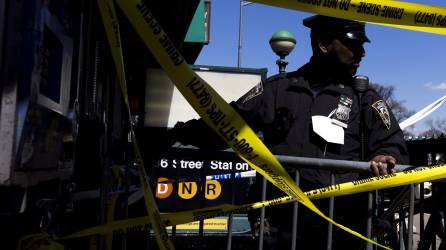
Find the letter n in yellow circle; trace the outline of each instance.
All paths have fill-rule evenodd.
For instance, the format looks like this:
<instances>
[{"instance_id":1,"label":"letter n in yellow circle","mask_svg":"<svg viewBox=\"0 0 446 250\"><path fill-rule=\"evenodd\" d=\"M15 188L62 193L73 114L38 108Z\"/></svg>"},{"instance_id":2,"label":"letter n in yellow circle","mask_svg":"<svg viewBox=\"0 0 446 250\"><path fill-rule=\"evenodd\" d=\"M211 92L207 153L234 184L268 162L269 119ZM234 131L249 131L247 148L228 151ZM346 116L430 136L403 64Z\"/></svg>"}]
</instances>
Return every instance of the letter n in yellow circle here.
<instances>
[{"instance_id":1,"label":"letter n in yellow circle","mask_svg":"<svg viewBox=\"0 0 446 250\"><path fill-rule=\"evenodd\" d=\"M221 193L221 184L216 180L208 180L207 182L206 180L205 197L205 198L209 200L213 200L219 197Z\"/></svg>"},{"instance_id":2,"label":"letter n in yellow circle","mask_svg":"<svg viewBox=\"0 0 446 250\"><path fill-rule=\"evenodd\" d=\"M196 194L198 189L197 190L197 186L196 182L180 182L178 188L178 195L183 199L189 199L193 198Z\"/></svg>"}]
</instances>

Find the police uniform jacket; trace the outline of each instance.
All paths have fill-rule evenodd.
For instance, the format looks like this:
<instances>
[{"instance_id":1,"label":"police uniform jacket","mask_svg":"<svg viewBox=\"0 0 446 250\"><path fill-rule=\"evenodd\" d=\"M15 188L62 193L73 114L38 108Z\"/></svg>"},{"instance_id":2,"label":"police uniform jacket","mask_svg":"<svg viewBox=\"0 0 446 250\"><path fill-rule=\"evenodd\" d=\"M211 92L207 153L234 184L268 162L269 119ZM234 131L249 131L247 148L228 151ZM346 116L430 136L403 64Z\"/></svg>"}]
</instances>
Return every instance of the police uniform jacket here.
<instances>
[{"instance_id":1,"label":"police uniform jacket","mask_svg":"<svg viewBox=\"0 0 446 250\"><path fill-rule=\"evenodd\" d=\"M348 83L338 82L318 82L312 78L318 74L309 63L295 72L274 76L257 86L237 101L231 104L254 130L263 134L264 142L273 154L345 160L360 160L361 145L360 122L362 118L366 152L366 161L377 155L390 155L396 158L399 164L408 162L407 151L402 133L396 120L384 102L375 91L369 89L361 96L361 112L357 94ZM327 116L338 108L341 98L349 100L351 104L350 111L343 114L347 127L344 134L344 145L328 143L312 130L312 116L317 115ZM178 141L202 147L218 146L222 141L216 136L211 136L211 132L206 133L205 124L197 120L193 120L182 126L175 126L183 128L181 133L183 139ZM302 189L306 190L329 185L330 181L330 174L327 170L302 169L300 172ZM348 171L335 171L335 179L336 183L351 181L360 178L359 174ZM290 173L296 168L285 166ZM194 131L187 131L186 127L195 127ZM202 136L190 136L198 133ZM315 86L322 86L322 88L315 88Z\"/></svg>"},{"instance_id":2,"label":"police uniform jacket","mask_svg":"<svg viewBox=\"0 0 446 250\"><path fill-rule=\"evenodd\" d=\"M257 86L255 91L239 99L235 106L251 127L263 133L264 142L274 154L345 160L360 160L361 148L361 141L360 130L364 133L366 153L365 160L370 160L377 155L392 155L400 164L408 162L407 151L402 132L396 120L385 103L374 90L369 89L362 94L360 106L358 93L348 83L338 82L327 82L319 83L313 79L316 74L311 65L307 64L297 71L272 77L267 80L262 86ZM348 127L344 129L344 145L328 143L313 131L311 118L316 115L327 116L338 108L341 102L346 99L351 101L350 111L343 110L343 118ZM302 169L300 173L302 179L312 184L305 189L329 185L329 172L321 170ZM351 181L359 178L359 174L345 171L335 171L336 183ZM315 85L324 87L318 89Z\"/></svg>"}]
</instances>

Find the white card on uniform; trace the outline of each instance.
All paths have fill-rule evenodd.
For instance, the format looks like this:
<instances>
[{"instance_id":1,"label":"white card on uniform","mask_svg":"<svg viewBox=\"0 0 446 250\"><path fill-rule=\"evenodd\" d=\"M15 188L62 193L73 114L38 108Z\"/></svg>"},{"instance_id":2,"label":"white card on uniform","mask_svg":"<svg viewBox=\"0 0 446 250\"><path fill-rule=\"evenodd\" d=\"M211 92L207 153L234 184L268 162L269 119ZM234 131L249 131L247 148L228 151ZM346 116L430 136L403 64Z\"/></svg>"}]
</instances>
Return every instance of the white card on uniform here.
<instances>
[{"instance_id":1,"label":"white card on uniform","mask_svg":"<svg viewBox=\"0 0 446 250\"><path fill-rule=\"evenodd\" d=\"M312 116L312 119L313 131L320 136L325 140L328 142L343 145L344 143L344 129L341 127L332 123L331 118L323 116Z\"/></svg>"}]
</instances>

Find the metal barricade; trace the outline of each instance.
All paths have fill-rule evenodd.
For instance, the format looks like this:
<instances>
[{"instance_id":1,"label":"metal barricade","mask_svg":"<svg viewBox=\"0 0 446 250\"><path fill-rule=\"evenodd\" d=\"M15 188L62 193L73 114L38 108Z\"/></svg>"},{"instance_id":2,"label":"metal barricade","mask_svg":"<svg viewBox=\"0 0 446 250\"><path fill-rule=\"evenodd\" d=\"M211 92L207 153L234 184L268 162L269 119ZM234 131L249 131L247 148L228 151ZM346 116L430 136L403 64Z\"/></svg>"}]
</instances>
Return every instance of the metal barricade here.
<instances>
[{"instance_id":1,"label":"metal barricade","mask_svg":"<svg viewBox=\"0 0 446 250\"><path fill-rule=\"evenodd\" d=\"M432 199L433 203L430 209L432 214L430 218L426 229L424 227L425 220L423 215L426 211L426 201L424 193L424 183L401 187L396 195L389 199L381 193L380 196L376 190L369 193L368 206L369 210L367 222L366 236L376 241L381 240L373 234L373 226L377 219L381 219L385 221L390 221L393 228L392 234L387 236L391 248L408 250L417 249L421 250L428 249L431 245L434 249L438 249L437 243L433 237L436 225L441 224L444 229L445 219L445 210L446 202L443 204L434 203L438 199ZM276 156L281 163L297 169L306 168L312 168L317 169L322 167L328 171L339 170L364 173L369 171L369 162L358 162L285 156ZM291 250L299 249L297 238L298 212L298 203L294 203L292 215ZM265 208L260 208L260 221L259 234L252 248L253 249L264 250L265 216ZM237 249L237 240L233 240L232 227L232 214L229 218L226 250ZM332 249L332 226L329 222L327 229L327 245L326 249ZM327 215L332 219L335 214L333 206L336 199L333 196L330 200L329 210ZM420 243L414 241L414 221L419 224L416 229L420 234L421 238ZM267 182L263 177L262 182L262 201L266 200ZM416 167L407 165L398 165L394 167L399 171ZM295 171L294 179L299 186L299 171ZM376 249L377 247L367 242L366 249ZM434 198L438 195L443 195L444 192L437 192L430 196ZM420 219L415 221L413 216L420 213ZM332 171L331 178L331 184L335 183L334 175ZM200 229L202 230L203 223L200 223ZM442 162L437 161L432 164L437 164ZM431 211L441 211L435 214ZM197 241L204 242L202 238ZM200 237L206 237L200 234ZM418 192L420 194L417 199ZM443 234L443 239L446 238ZM444 242L442 246L445 247Z\"/></svg>"},{"instance_id":2,"label":"metal barricade","mask_svg":"<svg viewBox=\"0 0 446 250\"><path fill-rule=\"evenodd\" d=\"M420 211L419 207L423 205L423 199L417 199L418 208L415 207L415 188L419 185L413 184L402 188L393 200L387 204L383 201L380 202L381 210L384 211L379 217L390 220L396 228L394 233L396 237L392 236L393 244L399 249L414 249L413 235L414 215L417 211ZM319 168L324 167L327 171L340 170L345 170L353 172L365 172L369 171L369 162L357 162L337 160L319 159L301 157L283 156L276 156L281 163L298 169L303 168ZM377 210L378 196L378 192L374 191L369 193L369 208L372 212L368 213L366 236L376 241L376 237L373 238L372 230L374 218L378 216ZM295 203L292 218L292 227L291 250L299 249L297 243L298 203ZM264 250L264 238L265 208L262 208L260 214L260 227L258 241L257 245L259 250ZM327 249L332 249L332 225L329 223L327 230ZM335 201L334 196L330 200L328 215L332 219L334 215L333 205ZM266 200L267 181L263 177L262 194L262 201ZM399 172L410 168L415 168L415 166L403 165L394 166ZM232 249L232 244L231 235L229 232L228 239L227 250ZM299 171L296 171L294 177L297 184L299 184ZM374 245L367 243L367 249L377 249ZM420 216L420 220L421 230L423 230L423 216ZM332 172L331 177L331 184L335 183L334 175ZM444 225L444 216L441 219Z\"/></svg>"}]
</instances>

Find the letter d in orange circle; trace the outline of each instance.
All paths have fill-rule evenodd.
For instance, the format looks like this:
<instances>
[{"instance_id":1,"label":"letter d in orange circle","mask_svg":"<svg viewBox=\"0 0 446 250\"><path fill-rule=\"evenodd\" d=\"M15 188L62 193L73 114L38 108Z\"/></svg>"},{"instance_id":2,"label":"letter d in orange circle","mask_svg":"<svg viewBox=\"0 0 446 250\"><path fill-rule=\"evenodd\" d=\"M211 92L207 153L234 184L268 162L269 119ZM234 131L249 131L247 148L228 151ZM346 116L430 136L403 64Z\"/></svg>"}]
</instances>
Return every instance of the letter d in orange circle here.
<instances>
[{"instance_id":1,"label":"letter d in orange circle","mask_svg":"<svg viewBox=\"0 0 446 250\"><path fill-rule=\"evenodd\" d=\"M155 196L160 199L164 199L169 197L171 194L173 190L173 186L169 179L164 177L159 177L158 180L157 185L156 192Z\"/></svg>"}]
</instances>

